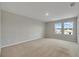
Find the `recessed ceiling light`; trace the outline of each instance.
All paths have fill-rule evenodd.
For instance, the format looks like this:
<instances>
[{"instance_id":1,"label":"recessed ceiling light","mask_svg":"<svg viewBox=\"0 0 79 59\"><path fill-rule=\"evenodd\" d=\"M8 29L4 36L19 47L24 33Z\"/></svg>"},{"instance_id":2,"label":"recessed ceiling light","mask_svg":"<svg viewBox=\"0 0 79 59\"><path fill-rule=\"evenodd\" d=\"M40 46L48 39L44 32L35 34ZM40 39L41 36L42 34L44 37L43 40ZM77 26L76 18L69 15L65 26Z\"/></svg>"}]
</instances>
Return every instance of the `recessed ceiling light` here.
<instances>
[{"instance_id":1,"label":"recessed ceiling light","mask_svg":"<svg viewBox=\"0 0 79 59\"><path fill-rule=\"evenodd\" d=\"M45 15L48 16L50 14L46 13Z\"/></svg>"}]
</instances>

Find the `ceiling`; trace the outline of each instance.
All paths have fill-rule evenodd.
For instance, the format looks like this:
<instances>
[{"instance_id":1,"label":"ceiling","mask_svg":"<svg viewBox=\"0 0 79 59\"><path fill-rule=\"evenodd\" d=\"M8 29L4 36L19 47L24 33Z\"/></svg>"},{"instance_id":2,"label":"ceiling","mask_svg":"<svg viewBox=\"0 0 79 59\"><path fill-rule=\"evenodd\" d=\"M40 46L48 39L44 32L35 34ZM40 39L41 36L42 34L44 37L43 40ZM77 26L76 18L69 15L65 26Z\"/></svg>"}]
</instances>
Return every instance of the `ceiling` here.
<instances>
[{"instance_id":1,"label":"ceiling","mask_svg":"<svg viewBox=\"0 0 79 59\"><path fill-rule=\"evenodd\" d=\"M59 20L65 18L73 17L79 15L79 4L77 1L74 7L70 7L70 3L72 2L1 2L2 6L2 9L10 12L18 14L24 16L31 17L31 18L46 22L48 21L52 21ZM46 16L45 14L48 13L47 15L49 16Z\"/></svg>"}]
</instances>

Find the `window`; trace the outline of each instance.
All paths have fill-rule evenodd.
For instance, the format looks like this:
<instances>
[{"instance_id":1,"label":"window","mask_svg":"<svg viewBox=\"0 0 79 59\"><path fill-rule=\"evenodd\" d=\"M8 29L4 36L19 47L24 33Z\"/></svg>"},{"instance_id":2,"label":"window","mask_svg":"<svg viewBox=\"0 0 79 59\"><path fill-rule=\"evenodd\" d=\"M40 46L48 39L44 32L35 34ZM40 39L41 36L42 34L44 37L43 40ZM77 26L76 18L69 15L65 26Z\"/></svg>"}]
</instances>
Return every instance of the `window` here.
<instances>
[{"instance_id":1,"label":"window","mask_svg":"<svg viewBox=\"0 0 79 59\"><path fill-rule=\"evenodd\" d=\"M58 34L62 34L69 35L73 35L73 22L64 22L64 24L62 23L55 23L55 33ZM63 25L63 26L62 27L62 25ZM63 29L63 30L62 31L62 29Z\"/></svg>"},{"instance_id":2,"label":"window","mask_svg":"<svg viewBox=\"0 0 79 59\"><path fill-rule=\"evenodd\" d=\"M67 35L73 35L73 22L64 22L64 34Z\"/></svg>"},{"instance_id":3,"label":"window","mask_svg":"<svg viewBox=\"0 0 79 59\"><path fill-rule=\"evenodd\" d=\"M55 33L57 34L61 34L62 32L62 24L60 23L56 23L55 26Z\"/></svg>"}]
</instances>

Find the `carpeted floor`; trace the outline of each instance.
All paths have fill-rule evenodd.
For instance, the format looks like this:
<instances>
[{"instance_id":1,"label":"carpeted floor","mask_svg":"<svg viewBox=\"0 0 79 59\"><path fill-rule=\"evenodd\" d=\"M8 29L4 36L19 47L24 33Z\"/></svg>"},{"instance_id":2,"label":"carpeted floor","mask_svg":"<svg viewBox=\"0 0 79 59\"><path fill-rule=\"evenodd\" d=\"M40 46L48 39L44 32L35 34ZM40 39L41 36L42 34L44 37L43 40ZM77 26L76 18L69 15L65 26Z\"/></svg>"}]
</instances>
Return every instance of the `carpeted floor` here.
<instances>
[{"instance_id":1,"label":"carpeted floor","mask_svg":"<svg viewBox=\"0 0 79 59\"><path fill-rule=\"evenodd\" d=\"M54 39L45 38L43 39L34 40L32 41L23 43L16 45L3 48L2 49L2 56L5 57L74 57L79 56L79 45L78 44L66 41Z\"/></svg>"}]
</instances>

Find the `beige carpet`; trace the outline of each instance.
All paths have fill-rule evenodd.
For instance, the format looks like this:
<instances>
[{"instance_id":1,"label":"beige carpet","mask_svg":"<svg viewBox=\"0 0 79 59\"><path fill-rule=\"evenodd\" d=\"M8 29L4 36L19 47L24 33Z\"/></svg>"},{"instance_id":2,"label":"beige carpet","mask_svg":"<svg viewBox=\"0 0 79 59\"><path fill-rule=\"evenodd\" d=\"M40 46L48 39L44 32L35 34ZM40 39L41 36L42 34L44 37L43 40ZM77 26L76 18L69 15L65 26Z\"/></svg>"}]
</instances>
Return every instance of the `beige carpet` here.
<instances>
[{"instance_id":1,"label":"beige carpet","mask_svg":"<svg viewBox=\"0 0 79 59\"><path fill-rule=\"evenodd\" d=\"M51 39L46 38L44 39L40 39L28 42L16 45L8 47L2 48L2 56L11 57L66 57L79 56L79 46L75 43L64 41L63 40Z\"/></svg>"}]
</instances>

